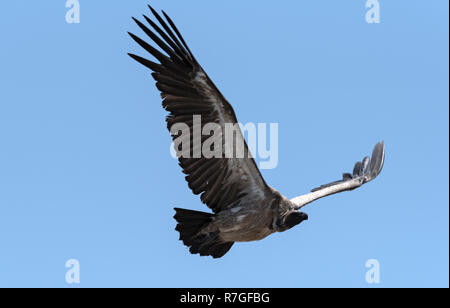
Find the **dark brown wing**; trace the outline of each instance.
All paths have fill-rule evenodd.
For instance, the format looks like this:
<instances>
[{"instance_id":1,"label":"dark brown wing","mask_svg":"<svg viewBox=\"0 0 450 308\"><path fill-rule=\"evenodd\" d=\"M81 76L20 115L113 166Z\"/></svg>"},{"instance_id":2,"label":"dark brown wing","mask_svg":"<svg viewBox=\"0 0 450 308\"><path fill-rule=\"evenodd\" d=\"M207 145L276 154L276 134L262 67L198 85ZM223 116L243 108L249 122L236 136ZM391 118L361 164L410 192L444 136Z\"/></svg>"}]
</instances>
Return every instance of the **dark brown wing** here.
<instances>
[{"instance_id":1,"label":"dark brown wing","mask_svg":"<svg viewBox=\"0 0 450 308\"><path fill-rule=\"evenodd\" d=\"M201 194L201 200L216 213L237 206L246 206L250 204L261 204L262 200L270 195L270 190L261 175L249 151L240 129L236 133L235 139L230 142L225 138L221 138L221 156L217 158L207 158L202 154L193 159L193 154L199 147L193 140L194 115L201 116L202 127L207 123L217 123L223 131L226 123L238 124L232 107L226 100L198 63L171 19L163 12L167 22L155 11L149 7L160 26L144 15L152 30L136 19L132 18L137 24L153 41L164 53L153 47L135 35L130 33L131 37L142 47L157 59L159 64L133 54L128 54L134 59L153 71L152 75L156 82L156 87L160 90L164 108L170 112L166 120L170 131L174 124L184 123L188 125L191 136L188 137L190 145L189 151L177 148L180 165L183 169L189 186L194 194ZM244 158L227 158L226 152L239 145L243 145ZM171 132L174 140L180 137L178 132ZM209 136L203 136L200 145L206 140ZM218 133L215 137L224 137Z\"/></svg>"}]
</instances>

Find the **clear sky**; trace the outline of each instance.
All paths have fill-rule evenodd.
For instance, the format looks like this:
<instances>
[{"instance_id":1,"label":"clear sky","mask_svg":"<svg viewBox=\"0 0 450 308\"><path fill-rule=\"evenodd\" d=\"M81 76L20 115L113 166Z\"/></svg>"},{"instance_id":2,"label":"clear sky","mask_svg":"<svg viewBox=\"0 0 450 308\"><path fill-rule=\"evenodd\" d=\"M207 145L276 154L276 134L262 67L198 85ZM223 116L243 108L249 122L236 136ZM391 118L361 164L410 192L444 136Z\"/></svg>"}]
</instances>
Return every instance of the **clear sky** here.
<instances>
[{"instance_id":1,"label":"clear sky","mask_svg":"<svg viewBox=\"0 0 450 308\"><path fill-rule=\"evenodd\" d=\"M355 191L326 198L305 208L310 220L297 227L259 242L236 244L224 258L218 260L191 255L174 230L173 207L209 211L188 189L179 167L169 153L170 140L160 99L147 70L132 61L125 53L145 54L125 33L130 30L144 37L130 17L148 13L145 1L80 1L80 24L66 24L66 1L5 1L0 12L0 221L0 286L73 287L65 282L67 259L80 261L81 287L374 287L366 283L366 260L377 259L380 265L380 287L449 287L449 82L448 1L381 0L381 23L368 25L365 20L366 9L364 0L340 1L199 1L152 0L155 9L164 9L177 24L200 63L234 107L240 122L279 122L279 162L276 169L261 171L267 182L288 197L294 197L352 170L353 163L370 153L376 141L386 140L385 169L375 181Z\"/></svg>"}]
</instances>

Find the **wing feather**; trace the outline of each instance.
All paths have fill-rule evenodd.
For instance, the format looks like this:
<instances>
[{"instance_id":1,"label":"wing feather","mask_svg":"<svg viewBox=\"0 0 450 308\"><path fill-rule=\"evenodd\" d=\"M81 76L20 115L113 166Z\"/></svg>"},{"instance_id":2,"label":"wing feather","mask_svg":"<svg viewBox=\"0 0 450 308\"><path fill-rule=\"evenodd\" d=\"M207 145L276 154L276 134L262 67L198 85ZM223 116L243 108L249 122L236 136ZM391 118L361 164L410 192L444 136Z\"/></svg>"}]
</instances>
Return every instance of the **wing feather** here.
<instances>
[{"instance_id":1,"label":"wing feather","mask_svg":"<svg viewBox=\"0 0 450 308\"><path fill-rule=\"evenodd\" d=\"M320 191L320 190L334 186L343 188L339 192L347 190L352 190L362 185L371 181L378 176L381 171L383 167L385 154L385 150L384 141L376 144L373 150L371 157L365 157L361 162L357 162L354 167L352 174L347 173L343 174L343 179L341 180L326 184L312 190L312 192ZM347 185L341 185L352 181L356 184L349 186Z\"/></svg>"},{"instance_id":2,"label":"wing feather","mask_svg":"<svg viewBox=\"0 0 450 308\"><path fill-rule=\"evenodd\" d=\"M376 144L372 153L372 158L366 157L361 161L355 164L352 174L344 172L342 180L332 182L321 186L312 190L311 193L307 194L291 199L291 201L294 205L294 209L299 209L312 202L321 198L331 195L346 191L351 191L371 181L379 175L383 167L385 155L385 149L384 142Z\"/></svg>"}]
</instances>

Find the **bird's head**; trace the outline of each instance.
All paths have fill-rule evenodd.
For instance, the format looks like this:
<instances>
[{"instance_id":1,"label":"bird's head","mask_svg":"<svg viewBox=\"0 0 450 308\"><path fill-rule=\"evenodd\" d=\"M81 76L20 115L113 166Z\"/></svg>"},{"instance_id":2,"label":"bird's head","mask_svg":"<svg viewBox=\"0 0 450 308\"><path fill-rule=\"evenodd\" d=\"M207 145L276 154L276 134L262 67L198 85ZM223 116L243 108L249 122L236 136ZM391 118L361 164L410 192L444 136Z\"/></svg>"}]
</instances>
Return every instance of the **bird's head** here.
<instances>
[{"instance_id":1,"label":"bird's head","mask_svg":"<svg viewBox=\"0 0 450 308\"><path fill-rule=\"evenodd\" d=\"M306 220L308 220L308 216L306 213L295 211L293 211L278 219L277 223L276 224L276 228L278 232L282 232L287 230L297 225Z\"/></svg>"}]
</instances>

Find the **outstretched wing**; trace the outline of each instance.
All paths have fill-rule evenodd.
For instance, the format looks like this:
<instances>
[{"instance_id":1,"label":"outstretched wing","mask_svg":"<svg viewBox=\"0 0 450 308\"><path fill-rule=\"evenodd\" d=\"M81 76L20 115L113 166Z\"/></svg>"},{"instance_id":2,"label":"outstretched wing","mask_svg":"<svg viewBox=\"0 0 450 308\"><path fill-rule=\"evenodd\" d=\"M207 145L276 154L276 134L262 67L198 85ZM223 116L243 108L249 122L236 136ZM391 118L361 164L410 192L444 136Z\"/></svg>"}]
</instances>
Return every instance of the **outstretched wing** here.
<instances>
[{"instance_id":1,"label":"outstretched wing","mask_svg":"<svg viewBox=\"0 0 450 308\"><path fill-rule=\"evenodd\" d=\"M296 205L297 210L298 209L318 199L334 194L346 191L351 191L376 178L383 168L385 155L385 149L384 142L380 142L375 145L372 153L372 157L365 157L362 161L355 164L352 174L348 173L343 174L342 180L323 185L317 188L313 189L311 193L290 200Z\"/></svg>"},{"instance_id":2,"label":"outstretched wing","mask_svg":"<svg viewBox=\"0 0 450 308\"><path fill-rule=\"evenodd\" d=\"M362 161L356 163L353 170L352 174L348 173L344 173L342 180L337 181L327 184L321 186L312 190L314 192L334 186L342 187L342 190L338 191L352 190L362 185L371 181L378 176L382 169L384 164L385 151L384 142L381 142L375 145L371 158L366 156ZM352 185L348 188L341 184L352 181L355 181L360 185L356 186Z\"/></svg>"},{"instance_id":3,"label":"outstretched wing","mask_svg":"<svg viewBox=\"0 0 450 308\"><path fill-rule=\"evenodd\" d=\"M190 145L187 152L180 143L181 148L176 148L179 159L179 163L182 168L189 186L194 194L201 194L201 200L216 213L237 206L243 206L263 200L269 194L270 190L261 175L249 151L240 129L236 129L235 136L231 141L224 137L225 123L237 124L237 120L233 109L198 63L178 30L170 18L163 12L166 21L154 10L149 7L160 26L144 15L152 30L137 19L133 18L136 23L163 52L158 50L143 40L133 34L129 33L136 42L159 61L159 64L133 54L128 54L134 59L153 71L152 75L161 94L163 107L170 112L166 119L169 131L176 124L184 123L188 125L190 135L187 137ZM201 132L206 123L215 123L222 131L194 140L194 116L201 116ZM216 147L220 153L212 158L206 158L204 154L195 156L194 153L203 148L204 142L211 137L220 138L221 147ZM243 150L243 156L237 159L235 155L230 155L239 144ZM178 132L171 131L173 139L182 138ZM215 150L213 144L211 149Z\"/></svg>"}]
</instances>

